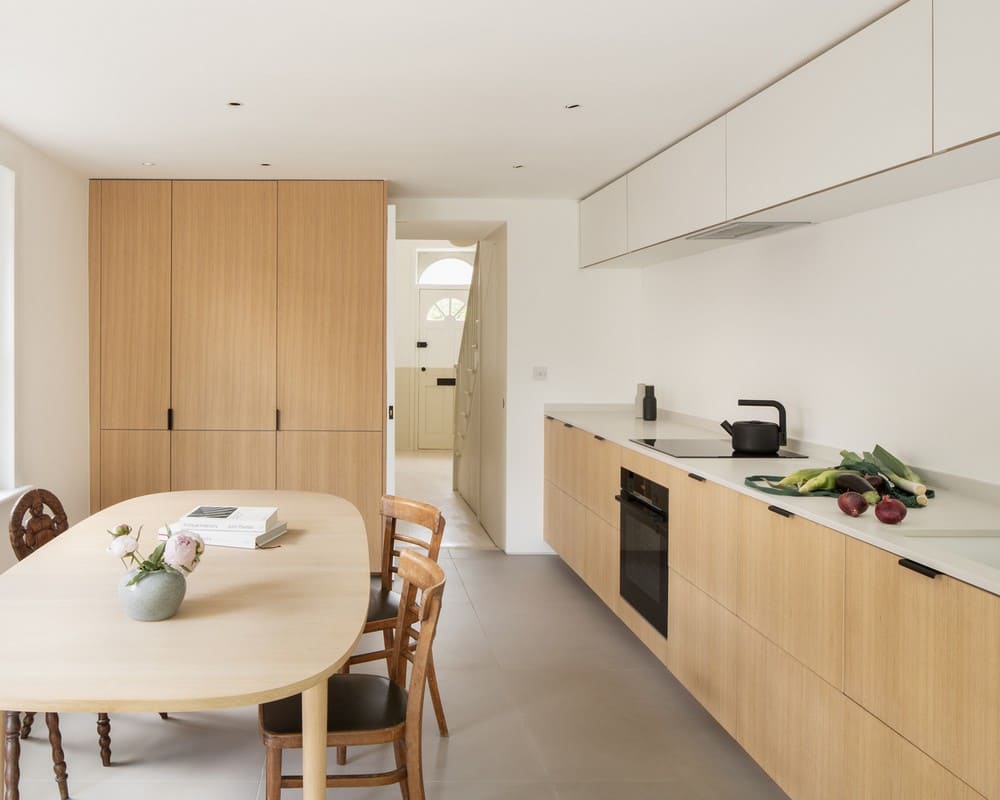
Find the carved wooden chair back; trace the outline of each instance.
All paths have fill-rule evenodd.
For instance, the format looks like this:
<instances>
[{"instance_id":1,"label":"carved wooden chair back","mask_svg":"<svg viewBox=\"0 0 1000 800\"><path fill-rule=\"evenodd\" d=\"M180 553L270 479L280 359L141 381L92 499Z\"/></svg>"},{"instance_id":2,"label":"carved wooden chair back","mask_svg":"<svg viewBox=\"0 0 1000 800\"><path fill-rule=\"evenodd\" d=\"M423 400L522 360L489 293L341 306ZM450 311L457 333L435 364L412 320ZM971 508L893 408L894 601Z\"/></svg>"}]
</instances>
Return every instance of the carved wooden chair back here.
<instances>
[{"instance_id":1,"label":"carved wooden chair back","mask_svg":"<svg viewBox=\"0 0 1000 800\"><path fill-rule=\"evenodd\" d=\"M421 548L430 560L436 562L440 552L445 526L445 520L440 510L431 504L393 495L384 495L381 502L381 512L384 524L381 575L382 590L387 591L392 590L393 576L398 573L398 563L401 552L405 549ZM422 538L408 528L406 534L397 530L397 521L409 522L426 530L427 536Z\"/></svg>"},{"instance_id":2,"label":"carved wooden chair back","mask_svg":"<svg viewBox=\"0 0 1000 800\"><path fill-rule=\"evenodd\" d=\"M17 559L21 560L56 537L68 528L67 516L59 499L50 491L43 489L33 489L23 494L12 510L9 526L10 542Z\"/></svg>"}]
</instances>

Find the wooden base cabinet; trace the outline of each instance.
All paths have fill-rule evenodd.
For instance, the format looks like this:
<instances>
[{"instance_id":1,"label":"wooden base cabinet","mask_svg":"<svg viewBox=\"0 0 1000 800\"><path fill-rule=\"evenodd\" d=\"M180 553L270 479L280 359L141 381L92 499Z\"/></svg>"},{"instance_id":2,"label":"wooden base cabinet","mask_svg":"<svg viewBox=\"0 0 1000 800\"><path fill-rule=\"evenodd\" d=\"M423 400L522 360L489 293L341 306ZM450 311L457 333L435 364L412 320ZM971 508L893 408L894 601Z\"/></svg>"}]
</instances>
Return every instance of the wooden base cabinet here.
<instances>
[{"instance_id":1,"label":"wooden base cabinet","mask_svg":"<svg viewBox=\"0 0 1000 800\"><path fill-rule=\"evenodd\" d=\"M383 432L279 431L277 435L277 488L330 493L343 497L356 506L364 519L367 531L371 566L375 571L379 567L381 555L381 532L380 499L384 491Z\"/></svg>"},{"instance_id":2,"label":"wooden base cabinet","mask_svg":"<svg viewBox=\"0 0 1000 800\"><path fill-rule=\"evenodd\" d=\"M171 489L176 490L201 489L274 489L276 485L275 465L276 455L276 435L274 431L174 431L171 435Z\"/></svg>"},{"instance_id":3,"label":"wooden base cabinet","mask_svg":"<svg viewBox=\"0 0 1000 800\"><path fill-rule=\"evenodd\" d=\"M803 663L835 687L843 686L844 566L846 537L840 533L795 516L785 516L770 511L766 503L741 495L738 529L738 556L736 613L749 624Z\"/></svg>"},{"instance_id":4,"label":"wooden base cabinet","mask_svg":"<svg viewBox=\"0 0 1000 800\"><path fill-rule=\"evenodd\" d=\"M165 430L102 430L100 434L100 460L101 466L100 503L102 508L136 496L170 490L170 433Z\"/></svg>"},{"instance_id":5,"label":"wooden base cabinet","mask_svg":"<svg viewBox=\"0 0 1000 800\"><path fill-rule=\"evenodd\" d=\"M1000 597L942 575L931 578L900 566L898 557L855 540L847 541L847 591L845 691L859 703L988 798L1000 798Z\"/></svg>"}]
</instances>

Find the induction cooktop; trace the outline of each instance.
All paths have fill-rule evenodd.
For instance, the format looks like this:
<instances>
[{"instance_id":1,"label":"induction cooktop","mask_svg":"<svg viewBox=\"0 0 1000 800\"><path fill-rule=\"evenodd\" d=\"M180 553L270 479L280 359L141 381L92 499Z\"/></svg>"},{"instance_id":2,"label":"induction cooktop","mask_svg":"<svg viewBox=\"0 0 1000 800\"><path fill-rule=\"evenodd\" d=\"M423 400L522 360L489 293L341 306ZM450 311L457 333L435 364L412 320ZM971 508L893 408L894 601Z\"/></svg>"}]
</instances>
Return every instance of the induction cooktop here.
<instances>
[{"instance_id":1,"label":"induction cooktop","mask_svg":"<svg viewBox=\"0 0 1000 800\"><path fill-rule=\"evenodd\" d=\"M630 441L675 457L692 458L805 458L809 456L785 449L779 449L775 454L761 454L745 453L733 451L731 439L631 439Z\"/></svg>"}]
</instances>

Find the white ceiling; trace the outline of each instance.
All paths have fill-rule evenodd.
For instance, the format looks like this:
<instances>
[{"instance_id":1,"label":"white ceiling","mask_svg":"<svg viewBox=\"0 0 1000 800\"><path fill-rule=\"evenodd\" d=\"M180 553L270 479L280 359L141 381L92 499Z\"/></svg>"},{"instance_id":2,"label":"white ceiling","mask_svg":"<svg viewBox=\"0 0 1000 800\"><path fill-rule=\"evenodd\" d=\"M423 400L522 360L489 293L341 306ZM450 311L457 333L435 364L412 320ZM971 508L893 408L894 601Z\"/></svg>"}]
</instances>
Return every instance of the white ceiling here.
<instances>
[{"instance_id":1,"label":"white ceiling","mask_svg":"<svg viewBox=\"0 0 1000 800\"><path fill-rule=\"evenodd\" d=\"M387 0L377 2L326 0L0 0L0 126L93 177L225 177L387 178L394 196L515 197L580 197L609 181L896 5L898 0Z\"/></svg>"}]
</instances>

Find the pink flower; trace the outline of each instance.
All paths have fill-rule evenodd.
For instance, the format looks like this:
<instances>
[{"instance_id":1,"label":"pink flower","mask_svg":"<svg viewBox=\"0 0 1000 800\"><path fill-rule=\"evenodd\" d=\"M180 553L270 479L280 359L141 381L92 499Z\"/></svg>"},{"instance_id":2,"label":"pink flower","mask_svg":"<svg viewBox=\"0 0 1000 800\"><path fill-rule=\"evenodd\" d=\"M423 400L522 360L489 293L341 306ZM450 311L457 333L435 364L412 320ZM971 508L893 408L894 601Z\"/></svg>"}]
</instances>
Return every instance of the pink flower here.
<instances>
[{"instance_id":1,"label":"pink flower","mask_svg":"<svg viewBox=\"0 0 1000 800\"><path fill-rule=\"evenodd\" d=\"M171 567L184 573L191 573L199 562L205 548L204 542L198 534L187 531L173 534L166 542L162 560Z\"/></svg>"}]
</instances>

